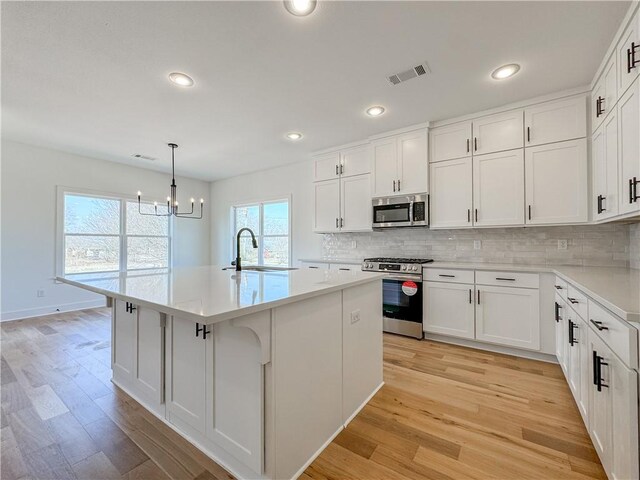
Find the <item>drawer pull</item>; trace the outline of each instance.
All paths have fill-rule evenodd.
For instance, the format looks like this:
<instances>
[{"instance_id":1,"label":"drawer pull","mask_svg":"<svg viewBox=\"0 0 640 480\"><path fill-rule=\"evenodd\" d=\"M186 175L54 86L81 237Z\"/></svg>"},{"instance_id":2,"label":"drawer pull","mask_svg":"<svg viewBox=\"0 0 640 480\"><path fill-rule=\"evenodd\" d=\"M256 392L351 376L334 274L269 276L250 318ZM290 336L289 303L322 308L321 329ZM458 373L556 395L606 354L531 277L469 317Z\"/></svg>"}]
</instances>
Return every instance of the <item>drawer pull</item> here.
<instances>
[{"instance_id":1,"label":"drawer pull","mask_svg":"<svg viewBox=\"0 0 640 480\"><path fill-rule=\"evenodd\" d=\"M340 271L351 271L351 269L347 268L339 268Z\"/></svg>"},{"instance_id":2,"label":"drawer pull","mask_svg":"<svg viewBox=\"0 0 640 480\"><path fill-rule=\"evenodd\" d=\"M319 269L319 267L315 266L308 266L309 269Z\"/></svg>"},{"instance_id":3,"label":"drawer pull","mask_svg":"<svg viewBox=\"0 0 640 480\"><path fill-rule=\"evenodd\" d=\"M564 289L563 288L563 287L558 285L554 285L555 289L560 290Z\"/></svg>"},{"instance_id":4,"label":"drawer pull","mask_svg":"<svg viewBox=\"0 0 640 480\"><path fill-rule=\"evenodd\" d=\"M454 278L455 278L455 275L443 274L439 274L439 277Z\"/></svg>"},{"instance_id":5,"label":"drawer pull","mask_svg":"<svg viewBox=\"0 0 640 480\"><path fill-rule=\"evenodd\" d=\"M568 297L566 298L573 304L577 304L580 302L574 298Z\"/></svg>"},{"instance_id":6,"label":"drawer pull","mask_svg":"<svg viewBox=\"0 0 640 480\"><path fill-rule=\"evenodd\" d=\"M505 281L516 281L516 279L514 278L508 278L500 277L496 277L496 280Z\"/></svg>"},{"instance_id":7,"label":"drawer pull","mask_svg":"<svg viewBox=\"0 0 640 480\"><path fill-rule=\"evenodd\" d=\"M595 321L597 320L590 319L590 323L591 323L600 331L609 330L608 327L602 325L604 324L600 321Z\"/></svg>"}]
</instances>

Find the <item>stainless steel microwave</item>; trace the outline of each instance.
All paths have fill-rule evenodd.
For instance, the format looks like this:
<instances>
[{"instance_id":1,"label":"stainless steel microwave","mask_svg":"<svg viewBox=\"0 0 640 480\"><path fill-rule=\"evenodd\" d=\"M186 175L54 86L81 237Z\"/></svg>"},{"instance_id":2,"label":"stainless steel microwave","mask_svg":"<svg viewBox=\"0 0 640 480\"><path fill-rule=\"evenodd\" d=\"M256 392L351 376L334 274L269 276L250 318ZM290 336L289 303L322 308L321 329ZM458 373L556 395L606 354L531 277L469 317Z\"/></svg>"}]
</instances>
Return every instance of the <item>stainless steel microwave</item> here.
<instances>
[{"instance_id":1,"label":"stainless steel microwave","mask_svg":"<svg viewBox=\"0 0 640 480\"><path fill-rule=\"evenodd\" d=\"M428 226L429 222L429 194L418 194L416 195L407 195L391 197L378 198L374 198L372 202L373 214L373 228L388 228L409 227Z\"/></svg>"}]
</instances>

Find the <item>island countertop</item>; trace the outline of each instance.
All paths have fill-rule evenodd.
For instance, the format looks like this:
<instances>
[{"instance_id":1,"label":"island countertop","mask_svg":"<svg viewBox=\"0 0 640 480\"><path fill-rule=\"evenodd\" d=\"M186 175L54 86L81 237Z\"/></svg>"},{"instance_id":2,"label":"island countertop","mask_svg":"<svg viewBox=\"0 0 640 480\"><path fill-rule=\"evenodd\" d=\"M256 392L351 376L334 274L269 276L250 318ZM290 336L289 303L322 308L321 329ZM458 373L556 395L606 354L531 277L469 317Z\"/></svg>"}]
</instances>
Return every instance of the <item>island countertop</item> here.
<instances>
[{"instance_id":1,"label":"island countertop","mask_svg":"<svg viewBox=\"0 0 640 480\"><path fill-rule=\"evenodd\" d=\"M362 284L381 280L386 274L372 272L316 270L303 269L297 270L283 270L263 272L247 270L240 271L224 270L222 266L204 266L119 273L94 273L72 274L55 277L58 281L113 298L126 301L172 315L178 315L202 323L214 323L305 299Z\"/></svg>"}]
</instances>

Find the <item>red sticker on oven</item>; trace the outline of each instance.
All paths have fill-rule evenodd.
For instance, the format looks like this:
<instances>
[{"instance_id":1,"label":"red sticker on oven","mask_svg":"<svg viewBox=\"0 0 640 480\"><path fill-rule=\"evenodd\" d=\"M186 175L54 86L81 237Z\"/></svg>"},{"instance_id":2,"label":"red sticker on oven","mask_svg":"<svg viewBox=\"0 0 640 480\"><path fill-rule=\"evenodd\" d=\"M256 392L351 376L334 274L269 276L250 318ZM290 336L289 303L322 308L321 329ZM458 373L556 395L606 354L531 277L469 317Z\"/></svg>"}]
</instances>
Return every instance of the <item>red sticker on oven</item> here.
<instances>
[{"instance_id":1,"label":"red sticker on oven","mask_svg":"<svg viewBox=\"0 0 640 480\"><path fill-rule=\"evenodd\" d=\"M418 287L416 283L412 281L405 281L402 285L402 291L408 296L412 296L416 294L418 290Z\"/></svg>"}]
</instances>

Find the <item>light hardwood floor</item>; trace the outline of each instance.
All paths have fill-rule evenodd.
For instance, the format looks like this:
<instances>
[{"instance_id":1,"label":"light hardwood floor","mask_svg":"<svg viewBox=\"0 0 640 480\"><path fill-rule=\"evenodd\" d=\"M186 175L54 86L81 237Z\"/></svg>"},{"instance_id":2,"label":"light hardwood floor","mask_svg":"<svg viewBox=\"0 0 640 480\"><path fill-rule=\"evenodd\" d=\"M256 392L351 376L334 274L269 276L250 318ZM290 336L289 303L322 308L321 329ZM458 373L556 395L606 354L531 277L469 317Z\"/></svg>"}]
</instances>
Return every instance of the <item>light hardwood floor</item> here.
<instances>
[{"instance_id":1,"label":"light hardwood floor","mask_svg":"<svg viewBox=\"0 0 640 480\"><path fill-rule=\"evenodd\" d=\"M367 406L302 475L304 479L334 479L579 479L606 479L559 366L432 342L385 335L385 385ZM168 479L232 479L230 475L110 383L110 312L103 308L3 323L1 329L1 479L7 479Z\"/></svg>"}]
</instances>

